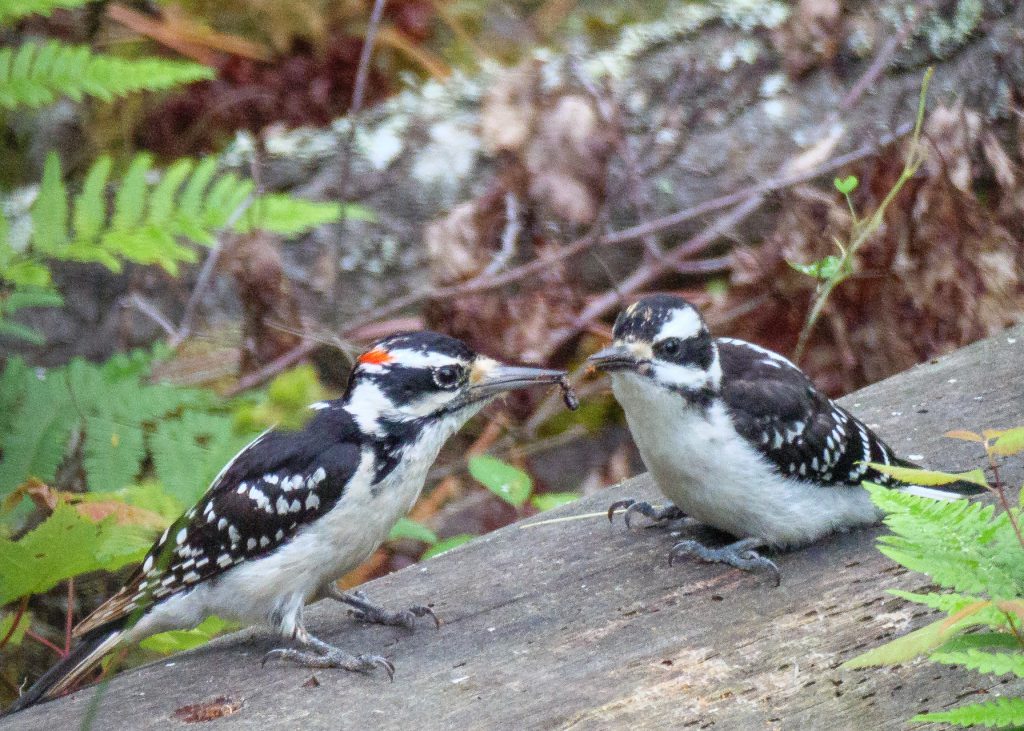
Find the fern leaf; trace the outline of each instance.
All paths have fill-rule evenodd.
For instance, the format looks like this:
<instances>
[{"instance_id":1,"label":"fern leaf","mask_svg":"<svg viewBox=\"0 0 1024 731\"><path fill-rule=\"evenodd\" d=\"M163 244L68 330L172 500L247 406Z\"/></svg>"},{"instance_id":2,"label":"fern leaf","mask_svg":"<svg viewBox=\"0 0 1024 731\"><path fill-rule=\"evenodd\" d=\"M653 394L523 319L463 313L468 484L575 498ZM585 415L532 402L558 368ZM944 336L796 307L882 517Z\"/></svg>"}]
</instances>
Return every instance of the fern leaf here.
<instances>
[{"instance_id":1,"label":"fern leaf","mask_svg":"<svg viewBox=\"0 0 1024 731\"><path fill-rule=\"evenodd\" d=\"M982 726L994 728L1020 725L1024 723L1024 698L998 698L993 701L964 706L944 712L919 714L910 720L914 722L935 723L945 723L961 726Z\"/></svg>"},{"instance_id":2,"label":"fern leaf","mask_svg":"<svg viewBox=\"0 0 1024 731\"><path fill-rule=\"evenodd\" d=\"M38 196L32 210L34 233L34 246L41 254L55 254L67 244L67 225L68 213L67 192L62 179L60 162L56 152L50 152L45 160L43 175Z\"/></svg>"},{"instance_id":3,"label":"fern leaf","mask_svg":"<svg viewBox=\"0 0 1024 731\"><path fill-rule=\"evenodd\" d=\"M10 429L0 433L0 451L3 455L0 465L0 496L8 494L31 476L46 481L51 480L64 457L70 434L77 421L73 408L59 374L50 372L38 378L33 375L22 380L23 392L10 423Z\"/></svg>"},{"instance_id":4,"label":"fern leaf","mask_svg":"<svg viewBox=\"0 0 1024 731\"><path fill-rule=\"evenodd\" d=\"M157 476L167 492L185 504L192 504L207 488L220 469L246 443L233 434L230 420L202 413L186 412L180 420L169 420L161 423L150 441Z\"/></svg>"},{"instance_id":5,"label":"fern leaf","mask_svg":"<svg viewBox=\"0 0 1024 731\"><path fill-rule=\"evenodd\" d=\"M978 672L1002 675L1011 673L1019 677L1024 677L1024 654L1020 653L1019 645L1017 653L1003 652L999 653L973 649L957 651L937 651L930 656L931 660L945 664L960 665Z\"/></svg>"},{"instance_id":6,"label":"fern leaf","mask_svg":"<svg viewBox=\"0 0 1024 731\"><path fill-rule=\"evenodd\" d=\"M58 9L71 9L81 7L87 4L93 0L0 0L0 24L9 24L21 18L33 15L48 16Z\"/></svg>"},{"instance_id":7,"label":"fern leaf","mask_svg":"<svg viewBox=\"0 0 1024 731\"><path fill-rule=\"evenodd\" d=\"M143 431L140 424L122 421L103 415L98 415L85 418L85 439L83 464L90 490L97 492L107 492L130 485L140 470L141 463L145 457Z\"/></svg>"},{"instance_id":8,"label":"fern leaf","mask_svg":"<svg viewBox=\"0 0 1024 731\"><path fill-rule=\"evenodd\" d=\"M127 230L137 227L142 219L145 206L147 190L147 175L152 163L152 157L147 154L140 154L134 158L121 182L116 195L114 205L114 211L111 221L112 228L116 230Z\"/></svg>"},{"instance_id":9,"label":"fern leaf","mask_svg":"<svg viewBox=\"0 0 1024 731\"><path fill-rule=\"evenodd\" d=\"M111 158L107 155L101 155L91 166L83 183L81 191L75 198L73 217L76 238L80 243L91 244L97 240L103 228L106 217L105 189L109 179L112 165Z\"/></svg>"},{"instance_id":10,"label":"fern leaf","mask_svg":"<svg viewBox=\"0 0 1024 731\"><path fill-rule=\"evenodd\" d=\"M1006 513L996 514L993 506L964 500L952 501L937 501L891 490L865 483L874 502L887 513L885 523L894 533L879 538L879 550L894 560L913 570L929 575L937 584L963 593L1002 598L1015 598L1024 586L1024 564L1018 560L1019 547Z\"/></svg>"},{"instance_id":11,"label":"fern leaf","mask_svg":"<svg viewBox=\"0 0 1024 731\"><path fill-rule=\"evenodd\" d=\"M93 96L106 101L137 91L158 90L213 77L215 72L208 67L193 63L152 58L125 59L92 52L88 47L68 45L55 41L45 43L27 42L16 48L0 49L0 105L8 108L23 107L37 107L51 103L63 95L77 101L86 96Z\"/></svg>"}]
</instances>

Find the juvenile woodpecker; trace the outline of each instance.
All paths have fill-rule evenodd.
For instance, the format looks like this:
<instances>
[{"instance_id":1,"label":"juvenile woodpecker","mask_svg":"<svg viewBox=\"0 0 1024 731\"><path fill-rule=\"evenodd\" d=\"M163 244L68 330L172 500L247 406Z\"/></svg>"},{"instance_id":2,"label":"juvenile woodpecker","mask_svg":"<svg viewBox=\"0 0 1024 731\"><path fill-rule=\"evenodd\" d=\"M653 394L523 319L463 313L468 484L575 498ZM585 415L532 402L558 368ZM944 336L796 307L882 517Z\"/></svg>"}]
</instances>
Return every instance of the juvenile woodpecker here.
<instances>
[{"instance_id":1,"label":"juvenile woodpecker","mask_svg":"<svg viewBox=\"0 0 1024 731\"><path fill-rule=\"evenodd\" d=\"M429 331L387 337L359 357L342 398L313 404L314 415L300 431L271 430L256 438L225 466L199 501L161 535L126 585L74 629L80 643L16 701L9 713L67 690L117 644L134 643L154 633L193 627L211 614L249 624L264 623L303 648L274 649L264 659L277 656L306 666L368 672L378 666L393 676L392 662L375 654L354 655L311 636L303 624L303 606L326 596L354 606L353 615L364 621L411 627L417 616L434 615L426 606L391 612L370 603L362 593L342 593L334 581L360 564L384 541L395 522L413 506L441 446L490 400L513 389L558 382L562 371L508 366L476 353L459 340Z\"/></svg>"},{"instance_id":2,"label":"juvenile woodpecker","mask_svg":"<svg viewBox=\"0 0 1024 731\"><path fill-rule=\"evenodd\" d=\"M591 356L590 363L611 376L613 394L623 408L632 436L654 481L673 505L658 510L648 503L622 500L609 507L609 520L617 509L626 507L626 523L637 512L660 523L688 517L730 534L739 540L717 549L692 540L679 541L670 551L670 561L689 554L746 570L767 569L781 580L776 564L758 553L758 548L787 549L810 543L830 533L875 523L882 517L861 485L862 479L935 497L958 497L950 492L905 485L867 466L868 462L902 466L915 466L898 457L869 427L815 388L807 376L783 356L751 343L731 338L713 338L697 309L680 297L656 295L643 298L619 314L614 326L612 345ZM979 487L958 482L950 488L961 493L982 491Z\"/></svg>"}]
</instances>

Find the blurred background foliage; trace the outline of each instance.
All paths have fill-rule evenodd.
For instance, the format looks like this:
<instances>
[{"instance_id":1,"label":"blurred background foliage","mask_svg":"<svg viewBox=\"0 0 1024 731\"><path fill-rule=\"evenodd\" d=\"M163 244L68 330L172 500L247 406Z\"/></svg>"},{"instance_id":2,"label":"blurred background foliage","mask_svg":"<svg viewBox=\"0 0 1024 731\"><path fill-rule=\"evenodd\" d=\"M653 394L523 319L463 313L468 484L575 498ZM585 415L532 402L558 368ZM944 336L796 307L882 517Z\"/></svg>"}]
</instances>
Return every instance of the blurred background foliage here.
<instances>
[{"instance_id":1,"label":"blurred background foliage","mask_svg":"<svg viewBox=\"0 0 1024 731\"><path fill-rule=\"evenodd\" d=\"M702 307L714 329L792 354L837 243L860 238L799 361L829 393L841 394L1004 328L1024 313L1024 121L1020 46L993 41L991 82L958 93L958 53L1007 18L999 2L904 3L573 0L389 0L376 26L370 0L127 2L71 0L0 0L0 329L0 705L69 648L71 626L108 596L159 531L194 501L240 446L271 425L298 427L312 402L341 394L352 356L371 339L405 328L440 328L499 358L577 368L607 340L615 310L643 291L680 292ZM341 583L353 586L632 475L642 468L605 385L575 373L583 406L567 413L558 394L518 395L487 410L443 450L421 499L380 550ZM162 634L108 663L111 668L197 645L229 627L213 618L194 631ZM940 63L913 174L898 187L922 74L929 63Z\"/></svg>"}]
</instances>

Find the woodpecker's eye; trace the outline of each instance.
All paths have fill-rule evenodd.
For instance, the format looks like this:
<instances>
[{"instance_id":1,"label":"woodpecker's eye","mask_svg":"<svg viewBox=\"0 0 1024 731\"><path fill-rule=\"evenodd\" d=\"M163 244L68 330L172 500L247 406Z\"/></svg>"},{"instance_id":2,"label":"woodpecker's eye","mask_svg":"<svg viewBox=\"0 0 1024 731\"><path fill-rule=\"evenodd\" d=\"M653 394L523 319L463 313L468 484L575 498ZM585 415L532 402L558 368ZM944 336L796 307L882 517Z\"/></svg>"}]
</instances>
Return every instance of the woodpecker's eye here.
<instances>
[{"instance_id":1,"label":"woodpecker's eye","mask_svg":"<svg viewBox=\"0 0 1024 731\"><path fill-rule=\"evenodd\" d=\"M682 349L682 344L679 338L671 337L660 341L655 346L655 350L659 355L670 359L678 356Z\"/></svg>"},{"instance_id":2,"label":"woodpecker's eye","mask_svg":"<svg viewBox=\"0 0 1024 731\"><path fill-rule=\"evenodd\" d=\"M458 386L462 380L464 375L464 370L461 366L455 365L446 365L433 370L433 380L438 387L444 389L452 389Z\"/></svg>"}]
</instances>

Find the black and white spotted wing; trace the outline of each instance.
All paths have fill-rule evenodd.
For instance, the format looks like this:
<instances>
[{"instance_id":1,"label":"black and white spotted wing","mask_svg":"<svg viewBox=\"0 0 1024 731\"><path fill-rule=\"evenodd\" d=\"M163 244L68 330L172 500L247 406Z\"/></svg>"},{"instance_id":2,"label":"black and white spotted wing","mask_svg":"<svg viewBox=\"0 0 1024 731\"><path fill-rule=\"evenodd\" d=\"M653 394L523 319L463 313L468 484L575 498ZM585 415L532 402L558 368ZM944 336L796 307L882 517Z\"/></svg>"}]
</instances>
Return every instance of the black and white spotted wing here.
<instances>
[{"instance_id":1,"label":"black and white spotted wing","mask_svg":"<svg viewBox=\"0 0 1024 731\"><path fill-rule=\"evenodd\" d=\"M824 485L858 485L865 479L884 484L902 484L866 466L867 462L908 466L912 464L895 456L889 447L862 422L816 389L807 376L788 360L770 351L740 340L720 338L717 342L722 370L722 395L738 431L785 476Z\"/></svg>"},{"instance_id":2,"label":"black and white spotted wing","mask_svg":"<svg viewBox=\"0 0 1024 731\"><path fill-rule=\"evenodd\" d=\"M293 537L301 527L326 513L336 504L361 460L360 433L348 412L328 402L300 431L268 431L248 445L227 465L198 503L163 533L126 586L75 628L77 636L210 579L234 565L263 556Z\"/></svg>"}]
</instances>

